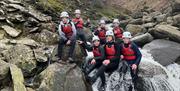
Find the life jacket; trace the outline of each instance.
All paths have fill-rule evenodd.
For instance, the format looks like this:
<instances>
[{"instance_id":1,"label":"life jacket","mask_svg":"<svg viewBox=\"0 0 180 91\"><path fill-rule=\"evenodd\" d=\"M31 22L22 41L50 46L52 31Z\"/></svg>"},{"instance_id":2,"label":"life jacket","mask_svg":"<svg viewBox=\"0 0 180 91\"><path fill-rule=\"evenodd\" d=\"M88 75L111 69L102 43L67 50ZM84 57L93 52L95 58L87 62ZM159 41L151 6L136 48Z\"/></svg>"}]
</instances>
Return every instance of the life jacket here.
<instances>
[{"instance_id":1,"label":"life jacket","mask_svg":"<svg viewBox=\"0 0 180 91\"><path fill-rule=\"evenodd\" d=\"M109 59L114 58L116 53L116 50L114 45L113 45L110 47L109 48L107 44L105 47L106 54L106 58Z\"/></svg>"},{"instance_id":2,"label":"life jacket","mask_svg":"<svg viewBox=\"0 0 180 91\"><path fill-rule=\"evenodd\" d=\"M74 18L73 21L75 23L75 27L78 28L83 28L83 19L81 18Z\"/></svg>"},{"instance_id":3,"label":"life jacket","mask_svg":"<svg viewBox=\"0 0 180 91\"><path fill-rule=\"evenodd\" d=\"M99 31L98 36L100 39L105 39L106 37L106 30L102 28L100 28L102 29L97 31Z\"/></svg>"},{"instance_id":4,"label":"life jacket","mask_svg":"<svg viewBox=\"0 0 180 91\"><path fill-rule=\"evenodd\" d=\"M123 32L121 28L119 27L115 27L113 30L114 34L116 38L122 38L122 34Z\"/></svg>"},{"instance_id":5,"label":"life jacket","mask_svg":"<svg viewBox=\"0 0 180 91\"><path fill-rule=\"evenodd\" d=\"M93 48L93 53L94 57L98 57L102 55L101 54L99 48Z\"/></svg>"},{"instance_id":6,"label":"life jacket","mask_svg":"<svg viewBox=\"0 0 180 91\"><path fill-rule=\"evenodd\" d=\"M132 61L130 60L135 60L136 58L134 50L130 47L132 47L131 43L127 48L123 45L122 48L123 46L122 53L124 57L124 59L130 61L128 60Z\"/></svg>"},{"instance_id":7,"label":"life jacket","mask_svg":"<svg viewBox=\"0 0 180 91\"><path fill-rule=\"evenodd\" d=\"M70 22L69 23L65 25L61 25L61 29L63 33L64 31L65 36L68 38L70 38L73 34L72 26Z\"/></svg>"}]
</instances>

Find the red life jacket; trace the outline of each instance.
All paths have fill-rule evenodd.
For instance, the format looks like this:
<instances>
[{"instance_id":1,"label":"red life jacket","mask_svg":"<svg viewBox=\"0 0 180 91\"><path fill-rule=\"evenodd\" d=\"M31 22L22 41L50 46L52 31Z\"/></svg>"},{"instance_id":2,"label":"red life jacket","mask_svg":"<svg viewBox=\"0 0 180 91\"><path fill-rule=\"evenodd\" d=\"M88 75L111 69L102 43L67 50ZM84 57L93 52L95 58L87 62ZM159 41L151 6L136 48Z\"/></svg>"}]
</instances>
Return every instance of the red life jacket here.
<instances>
[{"instance_id":1,"label":"red life jacket","mask_svg":"<svg viewBox=\"0 0 180 91\"><path fill-rule=\"evenodd\" d=\"M71 24L66 24L68 25L61 25L62 33L63 31L65 35L68 39L69 38L73 35L73 32Z\"/></svg>"},{"instance_id":2,"label":"red life jacket","mask_svg":"<svg viewBox=\"0 0 180 91\"><path fill-rule=\"evenodd\" d=\"M129 60L132 61L130 60L135 60L136 58L134 50L131 48L131 43L127 48L123 45L122 53L124 57L125 60Z\"/></svg>"},{"instance_id":3,"label":"red life jacket","mask_svg":"<svg viewBox=\"0 0 180 91\"><path fill-rule=\"evenodd\" d=\"M116 38L122 38L122 34L123 32L121 28L119 27L115 27L113 30L114 33Z\"/></svg>"},{"instance_id":4,"label":"red life jacket","mask_svg":"<svg viewBox=\"0 0 180 91\"><path fill-rule=\"evenodd\" d=\"M74 18L73 21L75 24L76 28L83 28L83 19L81 18Z\"/></svg>"},{"instance_id":5,"label":"red life jacket","mask_svg":"<svg viewBox=\"0 0 180 91\"><path fill-rule=\"evenodd\" d=\"M99 32L98 37L101 39L105 39L106 37L106 30L101 28L100 32L98 29Z\"/></svg>"},{"instance_id":6,"label":"red life jacket","mask_svg":"<svg viewBox=\"0 0 180 91\"><path fill-rule=\"evenodd\" d=\"M94 57L98 57L102 55L101 54L98 48L93 48L93 53Z\"/></svg>"},{"instance_id":7,"label":"red life jacket","mask_svg":"<svg viewBox=\"0 0 180 91\"><path fill-rule=\"evenodd\" d=\"M114 58L116 53L116 50L114 45L113 45L110 47L109 48L107 44L105 47L106 54L106 58L109 59Z\"/></svg>"}]
</instances>

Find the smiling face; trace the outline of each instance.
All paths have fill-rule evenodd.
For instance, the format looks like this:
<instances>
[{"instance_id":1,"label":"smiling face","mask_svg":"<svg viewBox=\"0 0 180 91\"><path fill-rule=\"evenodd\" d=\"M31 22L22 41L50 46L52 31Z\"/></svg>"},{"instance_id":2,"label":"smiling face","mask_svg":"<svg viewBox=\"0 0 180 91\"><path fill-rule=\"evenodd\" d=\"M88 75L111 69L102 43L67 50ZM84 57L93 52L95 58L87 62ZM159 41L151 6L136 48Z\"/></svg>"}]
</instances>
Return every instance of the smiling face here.
<instances>
[{"instance_id":1,"label":"smiling face","mask_svg":"<svg viewBox=\"0 0 180 91\"><path fill-rule=\"evenodd\" d=\"M111 36L106 36L106 41L109 42L113 40L113 37Z\"/></svg>"},{"instance_id":2,"label":"smiling face","mask_svg":"<svg viewBox=\"0 0 180 91\"><path fill-rule=\"evenodd\" d=\"M81 14L77 13L75 14L76 18L80 18Z\"/></svg>"},{"instance_id":3,"label":"smiling face","mask_svg":"<svg viewBox=\"0 0 180 91\"><path fill-rule=\"evenodd\" d=\"M66 17L62 17L62 21L63 23L67 23L68 22L68 18Z\"/></svg>"},{"instance_id":4,"label":"smiling face","mask_svg":"<svg viewBox=\"0 0 180 91\"><path fill-rule=\"evenodd\" d=\"M94 42L93 40L93 45L95 46L99 46L100 45L100 41L99 40L95 40Z\"/></svg>"},{"instance_id":5,"label":"smiling face","mask_svg":"<svg viewBox=\"0 0 180 91\"><path fill-rule=\"evenodd\" d=\"M118 27L120 25L117 23L113 23L114 27Z\"/></svg>"},{"instance_id":6,"label":"smiling face","mask_svg":"<svg viewBox=\"0 0 180 91\"><path fill-rule=\"evenodd\" d=\"M126 44L130 43L130 39L128 38L123 38L124 43Z\"/></svg>"}]
</instances>

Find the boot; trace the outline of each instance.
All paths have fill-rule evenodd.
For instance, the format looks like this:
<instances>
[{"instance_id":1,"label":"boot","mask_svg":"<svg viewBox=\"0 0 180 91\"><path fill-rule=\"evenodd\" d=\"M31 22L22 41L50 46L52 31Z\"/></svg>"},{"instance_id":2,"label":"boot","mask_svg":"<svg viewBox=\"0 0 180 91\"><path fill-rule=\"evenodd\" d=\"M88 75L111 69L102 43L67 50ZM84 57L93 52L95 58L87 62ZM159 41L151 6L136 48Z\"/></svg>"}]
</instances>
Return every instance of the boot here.
<instances>
[{"instance_id":1,"label":"boot","mask_svg":"<svg viewBox=\"0 0 180 91\"><path fill-rule=\"evenodd\" d=\"M74 63L75 61L74 62L73 58L69 57L68 60L69 63Z\"/></svg>"}]
</instances>

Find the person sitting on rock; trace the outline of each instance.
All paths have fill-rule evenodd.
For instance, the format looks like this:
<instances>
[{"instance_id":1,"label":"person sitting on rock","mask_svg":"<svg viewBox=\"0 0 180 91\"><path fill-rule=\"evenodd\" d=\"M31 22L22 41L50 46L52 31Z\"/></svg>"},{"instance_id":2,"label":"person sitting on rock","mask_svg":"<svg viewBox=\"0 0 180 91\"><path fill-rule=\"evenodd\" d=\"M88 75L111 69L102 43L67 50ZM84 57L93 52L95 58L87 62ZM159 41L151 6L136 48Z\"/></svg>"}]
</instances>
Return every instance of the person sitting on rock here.
<instances>
[{"instance_id":1,"label":"person sitting on rock","mask_svg":"<svg viewBox=\"0 0 180 91\"><path fill-rule=\"evenodd\" d=\"M105 35L107 30L105 26L105 24L106 24L104 20L100 20L99 26L100 25L97 29L96 31L95 29L94 35L98 36L100 38L100 42L102 45L106 43L106 36Z\"/></svg>"},{"instance_id":2,"label":"person sitting on rock","mask_svg":"<svg viewBox=\"0 0 180 91\"><path fill-rule=\"evenodd\" d=\"M75 9L75 16L77 17L71 20L74 22L77 32L77 37L78 41L80 39L84 42L82 43L87 43L86 40L85 34L83 28L84 26L88 26L90 24L90 20L88 19L87 23L85 25L83 19L81 17L81 12L78 8L76 11ZM83 54L85 54L86 57L87 55L84 47L82 50Z\"/></svg>"},{"instance_id":3,"label":"person sitting on rock","mask_svg":"<svg viewBox=\"0 0 180 91\"><path fill-rule=\"evenodd\" d=\"M122 41L122 36L123 32L122 28L119 27L119 20L118 19L114 19L113 22L113 26L114 26L113 30L115 37L117 43L122 43L123 39Z\"/></svg>"},{"instance_id":4,"label":"person sitting on rock","mask_svg":"<svg viewBox=\"0 0 180 91\"><path fill-rule=\"evenodd\" d=\"M135 43L134 43L130 40L132 37L130 32L124 32L122 38L123 38L123 42L120 47L120 54L122 54L121 57L121 59L125 60L127 62L131 69L131 74L133 81L134 83L137 78L139 76L137 75L138 71L138 66L141 60L142 55L139 49Z\"/></svg>"},{"instance_id":5,"label":"person sitting on rock","mask_svg":"<svg viewBox=\"0 0 180 91\"><path fill-rule=\"evenodd\" d=\"M61 13L61 17L62 21L60 22L58 30L60 37L59 43L58 46L58 55L59 59L58 61L59 63L63 63L66 61L62 60L63 49L64 45L70 46L69 52L68 55L68 61L71 62L69 63L74 62L73 57L73 53L75 48L76 40L76 29L74 24L72 24L74 23L70 21L68 13L64 11L64 12Z\"/></svg>"},{"instance_id":6,"label":"person sitting on rock","mask_svg":"<svg viewBox=\"0 0 180 91\"><path fill-rule=\"evenodd\" d=\"M102 64L103 59L104 55L104 49L103 49L101 45L100 47L100 40L98 36L94 36L92 40L93 45L88 45L84 43L81 41L79 41L79 45L80 44L85 47L88 51L92 51L94 56L93 58L87 59L85 61L83 66L83 70L86 76L92 71L96 68L99 68Z\"/></svg>"},{"instance_id":7,"label":"person sitting on rock","mask_svg":"<svg viewBox=\"0 0 180 91\"><path fill-rule=\"evenodd\" d=\"M92 84L96 81L98 77L101 77L102 81L101 90L104 89L105 89L105 73L103 72L107 71L105 72L110 72L110 73L116 70L118 67L120 59L119 45L115 43L114 36L114 34L112 30L108 30L106 33L106 43L103 47L105 52L104 57L105 60L103 60L101 67L100 67L95 75L91 77L88 77L88 79Z\"/></svg>"}]
</instances>

